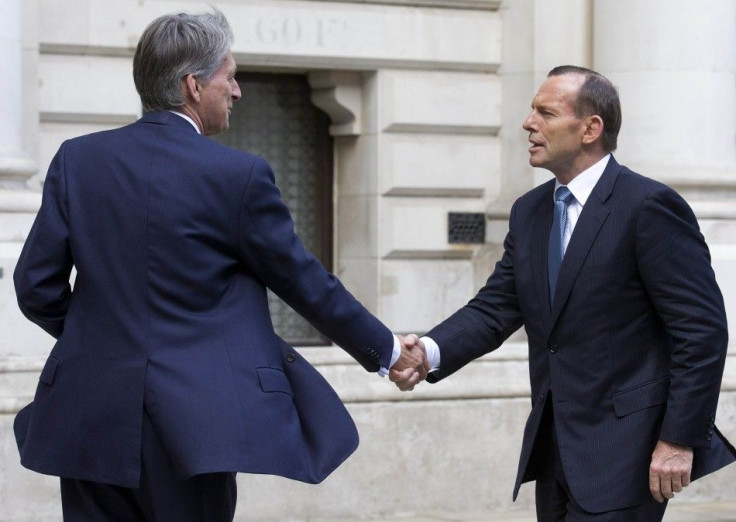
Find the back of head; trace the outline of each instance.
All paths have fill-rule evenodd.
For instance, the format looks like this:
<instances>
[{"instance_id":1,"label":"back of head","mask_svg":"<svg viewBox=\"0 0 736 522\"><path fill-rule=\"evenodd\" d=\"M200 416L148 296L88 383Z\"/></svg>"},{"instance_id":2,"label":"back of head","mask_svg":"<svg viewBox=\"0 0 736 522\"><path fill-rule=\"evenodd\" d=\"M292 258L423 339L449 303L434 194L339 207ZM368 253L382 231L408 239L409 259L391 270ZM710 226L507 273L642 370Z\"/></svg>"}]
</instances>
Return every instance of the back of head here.
<instances>
[{"instance_id":1,"label":"back of head","mask_svg":"<svg viewBox=\"0 0 736 522\"><path fill-rule=\"evenodd\" d=\"M617 146L617 138L622 122L622 112L618 93L614 85L601 74L587 68L570 65L562 65L554 68L548 73L548 77L570 74L578 74L584 76L585 80L578 92L574 107L576 117L583 118L594 115L599 115L604 124L603 141L603 147L608 152L614 151Z\"/></svg>"},{"instance_id":2,"label":"back of head","mask_svg":"<svg viewBox=\"0 0 736 522\"><path fill-rule=\"evenodd\" d=\"M144 112L159 110L176 109L184 104L181 87L181 80L189 74L199 77L206 85L222 63L231 47L234 39L232 31L223 13L214 7L212 13L193 14L185 13L163 15L150 23L143 33L137 46L133 62L133 73L135 85L141 99Z\"/></svg>"}]
</instances>

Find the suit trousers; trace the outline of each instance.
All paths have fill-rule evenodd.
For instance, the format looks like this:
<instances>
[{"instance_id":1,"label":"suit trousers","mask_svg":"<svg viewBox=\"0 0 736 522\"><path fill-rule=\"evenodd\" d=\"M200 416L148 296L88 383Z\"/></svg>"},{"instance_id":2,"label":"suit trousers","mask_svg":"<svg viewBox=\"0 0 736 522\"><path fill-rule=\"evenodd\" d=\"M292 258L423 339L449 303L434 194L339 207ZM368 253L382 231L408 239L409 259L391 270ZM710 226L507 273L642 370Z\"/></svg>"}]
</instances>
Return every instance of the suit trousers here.
<instances>
[{"instance_id":1,"label":"suit trousers","mask_svg":"<svg viewBox=\"0 0 736 522\"><path fill-rule=\"evenodd\" d=\"M226 472L197 475L185 480L177 480L170 461L154 429L148 413L144 411L141 456L142 460L140 488L135 489L75 479L61 478L61 497L64 522L138 521L154 522L231 522L234 517L237 496L236 473Z\"/></svg>"},{"instance_id":2,"label":"suit trousers","mask_svg":"<svg viewBox=\"0 0 736 522\"><path fill-rule=\"evenodd\" d=\"M642 504L623 509L599 513L591 513L586 511L575 501L565 477L554 427L554 417L551 391L548 396L539 431L536 438L531 463L538 472L535 489L536 514L539 522L657 522L662 520L668 502L658 503L652 498ZM626 481L626 476L620 478Z\"/></svg>"}]
</instances>

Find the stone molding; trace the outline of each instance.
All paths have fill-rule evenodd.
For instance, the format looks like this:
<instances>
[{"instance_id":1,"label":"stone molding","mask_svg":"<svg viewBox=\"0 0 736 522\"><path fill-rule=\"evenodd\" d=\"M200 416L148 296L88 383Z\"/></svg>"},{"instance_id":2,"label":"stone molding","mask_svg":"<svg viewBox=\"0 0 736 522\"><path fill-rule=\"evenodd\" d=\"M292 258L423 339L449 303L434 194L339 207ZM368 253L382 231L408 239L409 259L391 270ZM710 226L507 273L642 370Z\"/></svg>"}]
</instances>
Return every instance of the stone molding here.
<instances>
[{"instance_id":1,"label":"stone molding","mask_svg":"<svg viewBox=\"0 0 736 522\"><path fill-rule=\"evenodd\" d=\"M356 136L361 134L363 109L362 102L362 74L354 72L326 71L309 73L307 77L312 90L311 97L312 103L327 113L332 122L329 131L332 136Z\"/></svg>"},{"instance_id":2,"label":"stone molding","mask_svg":"<svg viewBox=\"0 0 736 522\"><path fill-rule=\"evenodd\" d=\"M37 172L37 165L35 161L29 158L22 157L0 156L0 178L12 180L15 179L20 179L25 180Z\"/></svg>"},{"instance_id":3,"label":"stone molding","mask_svg":"<svg viewBox=\"0 0 736 522\"><path fill-rule=\"evenodd\" d=\"M501 4L501 0L306 0L308 1L350 3L374 4L416 7L433 7L453 9L490 10L497 11Z\"/></svg>"},{"instance_id":4,"label":"stone molding","mask_svg":"<svg viewBox=\"0 0 736 522\"><path fill-rule=\"evenodd\" d=\"M29 190L0 190L0 212L7 213L36 213L40 207L42 197L41 193ZM4 368L0 364L0 371Z\"/></svg>"},{"instance_id":5,"label":"stone molding","mask_svg":"<svg viewBox=\"0 0 736 522\"><path fill-rule=\"evenodd\" d=\"M139 117L137 114L91 113L54 112L48 111L44 111L39 114L40 121L43 123L62 123L85 124L95 124L126 125L135 122Z\"/></svg>"},{"instance_id":6,"label":"stone molding","mask_svg":"<svg viewBox=\"0 0 736 522\"><path fill-rule=\"evenodd\" d=\"M393 123L383 129L385 132L404 133L426 133L462 135L479 135L498 136L500 130L500 126L494 125L476 125L470 124L464 125L442 124L401 123Z\"/></svg>"}]
</instances>

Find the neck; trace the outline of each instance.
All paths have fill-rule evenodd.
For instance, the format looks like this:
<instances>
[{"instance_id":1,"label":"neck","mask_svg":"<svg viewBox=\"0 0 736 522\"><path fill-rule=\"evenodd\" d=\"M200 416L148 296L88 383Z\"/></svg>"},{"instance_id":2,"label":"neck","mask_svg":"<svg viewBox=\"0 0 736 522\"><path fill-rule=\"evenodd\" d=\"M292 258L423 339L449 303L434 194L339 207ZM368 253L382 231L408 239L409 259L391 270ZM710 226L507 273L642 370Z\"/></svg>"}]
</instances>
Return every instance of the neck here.
<instances>
[{"instance_id":1,"label":"neck","mask_svg":"<svg viewBox=\"0 0 736 522\"><path fill-rule=\"evenodd\" d=\"M194 121L201 134L205 135L205 131L203 127L202 121L201 119L195 110L193 110L189 104L184 104L178 111L186 115Z\"/></svg>"},{"instance_id":2,"label":"neck","mask_svg":"<svg viewBox=\"0 0 736 522\"><path fill-rule=\"evenodd\" d=\"M559 182L564 185L568 184L577 176L595 164L608 154L608 152L600 150L593 153L581 154L574 158L574 159L568 167L564 169L556 169L553 173Z\"/></svg>"}]
</instances>

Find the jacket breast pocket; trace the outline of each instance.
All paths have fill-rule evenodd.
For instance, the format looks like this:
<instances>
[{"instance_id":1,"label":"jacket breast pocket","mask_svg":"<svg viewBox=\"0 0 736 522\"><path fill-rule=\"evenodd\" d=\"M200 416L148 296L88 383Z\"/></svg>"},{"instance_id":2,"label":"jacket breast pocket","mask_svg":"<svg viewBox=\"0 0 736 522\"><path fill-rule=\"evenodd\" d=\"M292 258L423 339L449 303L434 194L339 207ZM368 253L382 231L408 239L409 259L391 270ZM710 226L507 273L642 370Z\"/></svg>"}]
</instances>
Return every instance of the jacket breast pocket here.
<instances>
[{"instance_id":1,"label":"jacket breast pocket","mask_svg":"<svg viewBox=\"0 0 736 522\"><path fill-rule=\"evenodd\" d=\"M280 369L267 367L260 367L255 369L258 375L260 386L263 392L269 393L276 392L284 393L292 397L294 396L291 386L284 372Z\"/></svg>"},{"instance_id":2,"label":"jacket breast pocket","mask_svg":"<svg viewBox=\"0 0 736 522\"><path fill-rule=\"evenodd\" d=\"M622 391L618 392L612 395L612 399L616 415L622 417L643 409L659 405L666 403L668 398L670 381L669 377L665 377Z\"/></svg>"},{"instance_id":3,"label":"jacket breast pocket","mask_svg":"<svg viewBox=\"0 0 736 522\"><path fill-rule=\"evenodd\" d=\"M49 386L53 384L59 361L55 356L49 356L44 366L39 378L40 382L41 382Z\"/></svg>"}]
</instances>

